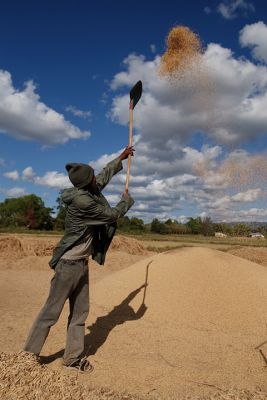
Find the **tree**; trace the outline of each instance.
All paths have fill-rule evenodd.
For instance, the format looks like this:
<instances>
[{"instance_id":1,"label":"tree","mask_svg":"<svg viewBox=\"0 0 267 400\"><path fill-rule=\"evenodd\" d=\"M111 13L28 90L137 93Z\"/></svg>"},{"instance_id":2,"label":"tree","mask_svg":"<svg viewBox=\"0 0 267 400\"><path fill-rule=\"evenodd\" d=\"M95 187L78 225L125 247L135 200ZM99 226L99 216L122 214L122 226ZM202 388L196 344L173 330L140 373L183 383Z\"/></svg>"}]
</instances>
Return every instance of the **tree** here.
<instances>
[{"instance_id":1,"label":"tree","mask_svg":"<svg viewBox=\"0 0 267 400\"><path fill-rule=\"evenodd\" d=\"M175 220L172 226L173 232L174 234L178 234L182 235L184 234L188 234L192 233L191 228L185 224L179 223L179 222Z\"/></svg>"},{"instance_id":2,"label":"tree","mask_svg":"<svg viewBox=\"0 0 267 400\"><path fill-rule=\"evenodd\" d=\"M36 220L35 211L33 207L29 207L26 211L26 217L27 227L30 229L35 229L36 227Z\"/></svg>"},{"instance_id":3,"label":"tree","mask_svg":"<svg viewBox=\"0 0 267 400\"><path fill-rule=\"evenodd\" d=\"M54 229L57 230L63 230L65 229L65 225L66 209L61 197L62 195L63 190L62 189L59 193L59 195L56 200L57 204L57 215L54 222Z\"/></svg>"},{"instance_id":4,"label":"tree","mask_svg":"<svg viewBox=\"0 0 267 400\"><path fill-rule=\"evenodd\" d=\"M128 216L123 216L119 218L117 222L118 229L125 232L128 231L129 231L130 227L130 220Z\"/></svg>"},{"instance_id":5,"label":"tree","mask_svg":"<svg viewBox=\"0 0 267 400\"><path fill-rule=\"evenodd\" d=\"M248 236L249 232L250 234L250 230L249 226L248 226L244 224L240 223L241 224L236 224L233 229L235 237L236 236Z\"/></svg>"},{"instance_id":6,"label":"tree","mask_svg":"<svg viewBox=\"0 0 267 400\"><path fill-rule=\"evenodd\" d=\"M215 225L214 223L214 228L215 232L220 232L225 234L228 235L232 236L233 234L233 229L229 224L225 223L216 223Z\"/></svg>"},{"instance_id":7,"label":"tree","mask_svg":"<svg viewBox=\"0 0 267 400\"><path fill-rule=\"evenodd\" d=\"M131 218L131 220L128 216L124 216L120 218L119 218L117 222L118 226L118 229L123 232L141 232L145 230L144 220L134 217Z\"/></svg>"},{"instance_id":8,"label":"tree","mask_svg":"<svg viewBox=\"0 0 267 400\"><path fill-rule=\"evenodd\" d=\"M136 231L140 231L140 232L145 230L144 223L145 222L141 219L134 217L132 217L130 221L130 230Z\"/></svg>"},{"instance_id":9,"label":"tree","mask_svg":"<svg viewBox=\"0 0 267 400\"><path fill-rule=\"evenodd\" d=\"M198 234L202 233L202 221L200 217L194 218L190 217L189 221L185 224L192 230L190 231L194 234Z\"/></svg>"},{"instance_id":10,"label":"tree","mask_svg":"<svg viewBox=\"0 0 267 400\"><path fill-rule=\"evenodd\" d=\"M165 221L165 224L171 226L173 225L173 221L170 219L169 219Z\"/></svg>"},{"instance_id":11,"label":"tree","mask_svg":"<svg viewBox=\"0 0 267 400\"><path fill-rule=\"evenodd\" d=\"M151 227L151 232L158 233L160 233L161 229L161 224L159 220L155 218L155 219L152 220Z\"/></svg>"},{"instance_id":12,"label":"tree","mask_svg":"<svg viewBox=\"0 0 267 400\"><path fill-rule=\"evenodd\" d=\"M162 234L168 234L172 233L172 229L171 229L170 225L166 225L166 223L161 222L157 219L153 219L152 223L151 224L151 232Z\"/></svg>"},{"instance_id":13,"label":"tree","mask_svg":"<svg viewBox=\"0 0 267 400\"><path fill-rule=\"evenodd\" d=\"M4 202L0 203L0 227L12 227L10 228L24 227L30 229L38 229L53 230L53 219L51 215L52 209L44 206L43 200L39 197L33 194L17 198L6 199Z\"/></svg>"},{"instance_id":14,"label":"tree","mask_svg":"<svg viewBox=\"0 0 267 400\"><path fill-rule=\"evenodd\" d=\"M212 222L211 218L207 217L206 217L202 219L202 232L204 236L214 236L215 231L213 222Z\"/></svg>"}]
</instances>

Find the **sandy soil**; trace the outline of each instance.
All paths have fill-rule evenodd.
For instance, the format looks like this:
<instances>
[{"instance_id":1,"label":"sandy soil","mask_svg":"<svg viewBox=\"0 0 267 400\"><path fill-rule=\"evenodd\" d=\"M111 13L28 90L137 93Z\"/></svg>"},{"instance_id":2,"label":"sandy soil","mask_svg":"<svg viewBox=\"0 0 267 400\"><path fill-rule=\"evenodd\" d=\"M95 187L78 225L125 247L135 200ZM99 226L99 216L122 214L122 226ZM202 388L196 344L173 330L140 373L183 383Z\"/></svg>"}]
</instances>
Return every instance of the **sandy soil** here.
<instances>
[{"instance_id":1,"label":"sandy soil","mask_svg":"<svg viewBox=\"0 0 267 400\"><path fill-rule=\"evenodd\" d=\"M87 351L95 369L92 374L79 376L76 384L88 389L105 387L115 391L111 398L128 398L113 395L125 391L143 398L170 399L191 398L262 399L267 397L261 390L267 393L266 359L267 355L267 271L264 262L260 265L233 255L211 249L197 247L174 250L159 254L148 253L140 242L128 238L116 237L104 268L97 266L90 260L90 272L91 286L90 290L91 308L87 323L85 340ZM53 247L58 239L28 238L10 235L0 237L0 301L2 320L0 335L0 350L4 355L6 369L12 369L8 361L8 353L18 352L22 347L33 320L46 299L53 272L47 265ZM65 343L65 328L68 312L67 304L59 321L52 329L42 352L43 360L48 371L61 372L61 358ZM228 391L233 387L238 392Z\"/></svg>"}]
</instances>

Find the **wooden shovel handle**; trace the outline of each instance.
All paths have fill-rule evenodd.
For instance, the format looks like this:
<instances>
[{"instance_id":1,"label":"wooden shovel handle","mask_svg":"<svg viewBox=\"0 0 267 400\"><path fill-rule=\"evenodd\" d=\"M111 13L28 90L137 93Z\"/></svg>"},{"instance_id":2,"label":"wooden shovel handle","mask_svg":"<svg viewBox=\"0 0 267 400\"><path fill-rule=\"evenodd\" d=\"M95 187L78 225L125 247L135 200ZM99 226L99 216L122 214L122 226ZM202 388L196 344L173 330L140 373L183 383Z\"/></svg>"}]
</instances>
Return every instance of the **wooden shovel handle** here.
<instances>
[{"instance_id":1,"label":"wooden shovel handle","mask_svg":"<svg viewBox=\"0 0 267 400\"><path fill-rule=\"evenodd\" d=\"M131 100L130 107L130 114L129 131L129 146L132 146L132 139L133 121L133 111L132 102ZM128 192L129 184L130 171L131 163L131 154L129 154L128 157L128 164L127 168L126 183L125 190L126 194Z\"/></svg>"}]
</instances>

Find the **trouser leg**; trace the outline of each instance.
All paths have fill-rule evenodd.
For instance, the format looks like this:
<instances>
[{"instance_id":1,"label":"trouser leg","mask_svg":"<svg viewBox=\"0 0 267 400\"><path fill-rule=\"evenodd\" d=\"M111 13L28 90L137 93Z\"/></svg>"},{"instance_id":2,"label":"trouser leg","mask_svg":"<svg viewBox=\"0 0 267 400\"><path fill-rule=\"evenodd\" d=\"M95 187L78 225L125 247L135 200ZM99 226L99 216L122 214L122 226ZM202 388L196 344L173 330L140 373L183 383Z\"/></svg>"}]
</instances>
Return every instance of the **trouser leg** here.
<instances>
[{"instance_id":1,"label":"trouser leg","mask_svg":"<svg viewBox=\"0 0 267 400\"><path fill-rule=\"evenodd\" d=\"M84 272L76 288L72 293L69 298L70 312L68 320L67 334L67 338L65 352L63 357L65 366L81 357L84 349L85 322L89 312L89 280L88 267L85 263L84 268Z\"/></svg>"},{"instance_id":2,"label":"trouser leg","mask_svg":"<svg viewBox=\"0 0 267 400\"><path fill-rule=\"evenodd\" d=\"M51 327L56 323L60 315L66 300L70 296L75 279L75 274L71 273L73 271L67 269L63 262L59 261L59 262L55 270L55 274L51 281L50 292L47 300L37 317L30 331L24 347L24 350L38 355L40 353Z\"/></svg>"}]
</instances>

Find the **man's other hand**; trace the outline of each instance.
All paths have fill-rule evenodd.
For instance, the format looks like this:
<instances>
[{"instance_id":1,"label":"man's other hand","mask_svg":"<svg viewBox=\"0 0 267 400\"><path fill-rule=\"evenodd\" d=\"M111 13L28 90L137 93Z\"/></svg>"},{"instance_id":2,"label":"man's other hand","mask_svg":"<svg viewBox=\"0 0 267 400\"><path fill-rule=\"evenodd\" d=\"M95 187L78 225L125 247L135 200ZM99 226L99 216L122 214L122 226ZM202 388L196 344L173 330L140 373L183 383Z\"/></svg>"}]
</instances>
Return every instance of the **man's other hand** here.
<instances>
[{"instance_id":1,"label":"man's other hand","mask_svg":"<svg viewBox=\"0 0 267 400\"><path fill-rule=\"evenodd\" d=\"M133 156L134 155L134 151L135 151L133 147L134 146L127 146L123 152L119 155L119 159L122 160L123 160L127 159L129 155Z\"/></svg>"}]
</instances>

